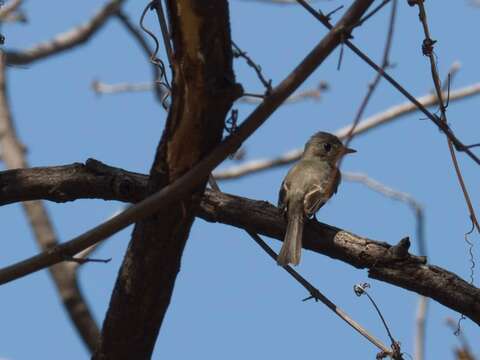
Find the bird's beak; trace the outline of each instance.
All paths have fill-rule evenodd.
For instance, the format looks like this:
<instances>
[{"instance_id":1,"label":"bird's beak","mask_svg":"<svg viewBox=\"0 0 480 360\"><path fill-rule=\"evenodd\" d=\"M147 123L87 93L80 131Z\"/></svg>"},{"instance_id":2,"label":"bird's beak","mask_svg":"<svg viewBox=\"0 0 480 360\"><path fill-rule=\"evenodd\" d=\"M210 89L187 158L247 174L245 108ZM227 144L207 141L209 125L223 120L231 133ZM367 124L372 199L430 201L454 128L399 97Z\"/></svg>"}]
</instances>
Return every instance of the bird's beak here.
<instances>
[{"instance_id":1,"label":"bird's beak","mask_svg":"<svg viewBox=\"0 0 480 360\"><path fill-rule=\"evenodd\" d=\"M357 151L355 149L344 147L343 152L345 154L356 153Z\"/></svg>"}]
</instances>

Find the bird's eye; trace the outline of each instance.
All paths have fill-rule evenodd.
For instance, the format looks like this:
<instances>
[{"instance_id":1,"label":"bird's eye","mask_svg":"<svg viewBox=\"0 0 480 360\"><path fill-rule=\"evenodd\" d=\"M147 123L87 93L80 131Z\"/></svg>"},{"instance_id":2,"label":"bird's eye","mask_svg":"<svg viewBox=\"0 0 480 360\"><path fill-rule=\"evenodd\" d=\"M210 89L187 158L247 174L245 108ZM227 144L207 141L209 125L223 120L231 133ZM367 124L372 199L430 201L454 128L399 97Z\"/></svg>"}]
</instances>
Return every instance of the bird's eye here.
<instances>
[{"instance_id":1,"label":"bird's eye","mask_svg":"<svg viewBox=\"0 0 480 360\"><path fill-rule=\"evenodd\" d=\"M324 146L324 150L327 152L328 152L330 151L332 147L330 143L326 143L322 146Z\"/></svg>"}]
</instances>

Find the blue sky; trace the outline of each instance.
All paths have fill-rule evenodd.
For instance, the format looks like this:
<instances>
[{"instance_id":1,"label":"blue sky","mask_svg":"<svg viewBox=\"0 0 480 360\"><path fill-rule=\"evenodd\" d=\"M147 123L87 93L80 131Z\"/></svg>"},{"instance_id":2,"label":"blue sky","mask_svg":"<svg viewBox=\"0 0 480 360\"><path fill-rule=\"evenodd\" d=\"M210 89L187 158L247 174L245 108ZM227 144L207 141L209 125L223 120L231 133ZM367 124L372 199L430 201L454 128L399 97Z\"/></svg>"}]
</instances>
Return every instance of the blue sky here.
<instances>
[{"instance_id":1,"label":"blue sky","mask_svg":"<svg viewBox=\"0 0 480 360\"><path fill-rule=\"evenodd\" d=\"M377 350L320 304L300 301L307 294L241 230L196 219L187 245L172 300L158 340L153 358L168 359L210 358L219 359L319 357L330 358L373 358ZM150 81L151 68L140 48L116 19L112 19L90 42L69 52L20 68L8 68L8 82L12 111L19 135L28 150L28 160L33 167L83 162L90 157L133 171L148 172L165 120L165 114L150 92L95 96L90 87L94 78L109 83ZM463 235L471 225L449 156L446 140L434 125L416 113L357 137L351 145L359 152L342 163L345 171L362 172L400 191L408 192L425 206L427 247L430 262L446 268L467 279L469 273L468 254ZM336 70L338 50L308 80L301 89L313 88L320 80L329 82L330 90L319 100L283 106L244 144L247 160L274 156L301 146L314 131L334 131L351 122L374 72L346 49L340 71ZM0 359L85 359L89 356L69 321L46 270L1 287L2 309ZM324 28L297 6L275 6L254 1L231 0L232 38L262 66L266 75L278 84L326 32ZM299 271L355 319L388 344L383 327L366 298L357 298L352 290L354 284L367 281L373 286L370 291L379 305L403 351L412 354L417 297L414 293L367 278L367 272L305 250ZM366 237L394 243L406 235L415 236L414 217L405 205L389 200L356 183L343 182L336 197L317 214L320 220ZM449 2L426 2L440 73L443 78L454 60L463 64L452 85L452 89L480 81L478 48L474 44L480 12L465 1ZM7 49L23 49L86 21L104 1L53 2L25 2L29 23L3 25ZM432 89L428 61L421 54L422 30L415 10L399 0L398 17L390 60L395 65L391 72L413 95L423 95ZM79 271L82 288L98 322L102 323L119 266L131 233L130 227L106 241L94 256L114 259L108 264L88 264ZM64 204L46 204L62 242L96 225L122 207L121 203L96 200L85 200ZM1 267L30 256L39 251L19 204L0 207L3 238L0 260ZM219 184L225 192L276 203L277 191L289 167L285 167ZM453 359L452 349L459 342L444 323L447 317L458 318L458 314L432 301L427 329L427 359ZM447 111L451 127L466 144L479 142L478 106L480 99L475 97L464 101L451 103ZM381 58L389 12L386 8L354 33L356 43L377 61ZM371 115L406 100L385 82L381 82L365 114ZM458 155L476 210L480 193L477 181L478 166L462 154ZM263 91L254 74L242 61L235 61L236 78L249 93ZM478 327L467 319L461 324L473 347L480 334ZM129 1L126 8L132 19L138 19L145 2ZM314 4L326 12L346 3L324 0ZM250 105L237 104L241 121L254 108ZM157 26L153 14L146 20L150 28ZM476 256L479 236L473 235ZM281 243L266 239L277 250ZM236 165L231 160L220 167ZM480 356L479 347L472 349Z\"/></svg>"}]
</instances>

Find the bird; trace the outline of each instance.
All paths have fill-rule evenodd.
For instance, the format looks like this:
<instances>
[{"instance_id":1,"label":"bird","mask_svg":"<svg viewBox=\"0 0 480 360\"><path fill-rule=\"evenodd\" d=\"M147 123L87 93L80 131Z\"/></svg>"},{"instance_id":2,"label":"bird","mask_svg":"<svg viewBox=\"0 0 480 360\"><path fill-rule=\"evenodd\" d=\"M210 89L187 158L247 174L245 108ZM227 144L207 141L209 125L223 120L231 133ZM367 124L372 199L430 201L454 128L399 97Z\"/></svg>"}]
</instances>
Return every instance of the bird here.
<instances>
[{"instance_id":1,"label":"bird","mask_svg":"<svg viewBox=\"0 0 480 360\"><path fill-rule=\"evenodd\" d=\"M278 202L278 206L283 212L287 221L287 225L283 244L277 259L278 265L285 266L289 264L298 265L300 261L302 244L303 228L306 219L311 218L331 197L335 193L341 180L341 176L338 166L339 159L345 155L356 152L356 150L346 147L335 135L321 131L314 134L307 142L300 160L289 170L280 187Z\"/></svg>"}]
</instances>

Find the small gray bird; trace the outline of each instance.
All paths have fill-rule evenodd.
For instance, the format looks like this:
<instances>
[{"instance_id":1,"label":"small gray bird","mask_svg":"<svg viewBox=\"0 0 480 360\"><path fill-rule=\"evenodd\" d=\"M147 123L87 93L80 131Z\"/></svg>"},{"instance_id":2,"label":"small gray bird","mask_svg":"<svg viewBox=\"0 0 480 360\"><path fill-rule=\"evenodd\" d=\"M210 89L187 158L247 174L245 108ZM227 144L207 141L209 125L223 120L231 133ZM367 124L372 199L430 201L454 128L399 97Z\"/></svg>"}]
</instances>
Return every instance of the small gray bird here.
<instances>
[{"instance_id":1,"label":"small gray bird","mask_svg":"<svg viewBox=\"0 0 480 360\"><path fill-rule=\"evenodd\" d=\"M318 132L312 136L306 144L301 159L290 169L281 186L279 194L278 207L285 212L287 220L287 227L283 245L277 260L278 265L285 266L289 264L298 265L300 261L302 242L303 228L305 220L315 214L329 199L336 192L341 179L340 172L337 167L337 162L343 155L356 152L355 150L345 147L336 136L325 132Z\"/></svg>"}]
</instances>

